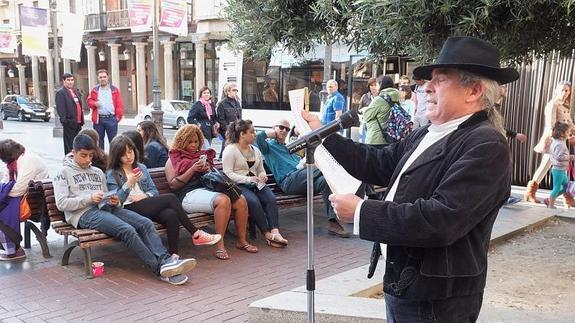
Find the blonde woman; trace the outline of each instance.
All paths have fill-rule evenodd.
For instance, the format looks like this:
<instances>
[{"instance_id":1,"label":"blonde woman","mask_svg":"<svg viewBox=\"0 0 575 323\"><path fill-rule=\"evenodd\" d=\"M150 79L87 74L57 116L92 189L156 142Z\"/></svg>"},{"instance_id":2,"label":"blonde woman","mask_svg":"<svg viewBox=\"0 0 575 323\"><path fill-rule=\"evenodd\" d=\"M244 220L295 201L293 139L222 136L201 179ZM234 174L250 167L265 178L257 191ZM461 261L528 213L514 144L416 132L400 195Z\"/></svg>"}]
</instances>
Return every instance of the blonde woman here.
<instances>
[{"instance_id":1,"label":"blonde woman","mask_svg":"<svg viewBox=\"0 0 575 323\"><path fill-rule=\"evenodd\" d=\"M552 139L551 137L553 126L558 122L566 123L570 126L572 135L574 131L573 122L570 113L571 89L571 82L564 81L558 84L553 93L553 98L547 104L544 111L545 121L543 134L538 143L534 148L537 153L543 153L543 157L539 166L534 173L532 178L529 182L524 196L524 200L530 202L539 203L536 198L536 194L539 184L550 169L551 165L551 161L548 149ZM567 193L563 194L567 204L571 207L575 206L575 202L572 197Z\"/></svg>"},{"instance_id":2,"label":"blonde woman","mask_svg":"<svg viewBox=\"0 0 575 323\"><path fill-rule=\"evenodd\" d=\"M222 154L225 146L225 136L228 124L237 120L242 120L242 113L241 106L239 100L238 89L236 83L226 83L223 88L221 98L217 105L216 110L216 121L220 124L219 132L222 137L222 148L220 154L220 158Z\"/></svg>"},{"instance_id":3,"label":"blonde woman","mask_svg":"<svg viewBox=\"0 0 575 323\"><path fill-rule=\"evenodd\" d=\"M224 236L232 212L234 213L237 235L236 248L251 253L258 253L258 248L247 241L247 228L248 214L247 203L243 195L233 203L226 194L210 191L203 186L199 178L212 167L215 154L213 149L202 150L204 139L201 129L197 126L188 124L179 129L175 135L169 155L169 160L166 164L165 173L170 188L180 200L185 211L189 213L209 213L214 214L216 232L223 237L216 245L217 249L215 255L219 259L224 260L231 259L224 245ZM204 161L202 156L206 156Z\"/></svg>"}]
</instances>

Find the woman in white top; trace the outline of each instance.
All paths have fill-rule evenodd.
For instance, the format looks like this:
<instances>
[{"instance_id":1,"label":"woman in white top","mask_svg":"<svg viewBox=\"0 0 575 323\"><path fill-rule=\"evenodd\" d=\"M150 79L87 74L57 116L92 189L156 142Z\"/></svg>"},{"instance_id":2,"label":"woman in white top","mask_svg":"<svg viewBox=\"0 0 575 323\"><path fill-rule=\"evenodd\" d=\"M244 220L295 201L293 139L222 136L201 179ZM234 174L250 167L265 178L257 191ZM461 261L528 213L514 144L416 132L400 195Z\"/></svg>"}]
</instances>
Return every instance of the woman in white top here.
<instances>
[{"instance_id":1,"label":"woman in white top","mask_svg":"<svg viewBox=\"0 0 575 323\"><path fill-rule=\"evenodd\" d=\"M239 186L248 203L249 216L264 234L267 244L273 247L287 247L288 241L282 237L279 231L278 210L275 196L269 187L266 186L267 176L264 168L262 155L258 148L253 146L256 136L252 122L248 120L239 120L229 124L226 133L226 139L229 144L223 151L223 172Z\"/></svg>"},{"instance_id":2,"label":"woman in white top","mask_svg":"<svg viewBox=\"0 0 575 323\"><path fill-rule=\"evenodd\" d=\"M4 260L8 261L25 258L25 251L20 247L18 237L21 241L20 228L20 205L23 195L28 191L28 185L31 180L36 180L45 179L49 177L48 169L41 158L35 154L26 150L24 146L10 139L0 141L0 159L7 165L9 178L7 183L1 183L1 193L4 206L0 212L0 242L2 246L2 250L0 250L0 260Z\"/></svg>"}]
</instances>

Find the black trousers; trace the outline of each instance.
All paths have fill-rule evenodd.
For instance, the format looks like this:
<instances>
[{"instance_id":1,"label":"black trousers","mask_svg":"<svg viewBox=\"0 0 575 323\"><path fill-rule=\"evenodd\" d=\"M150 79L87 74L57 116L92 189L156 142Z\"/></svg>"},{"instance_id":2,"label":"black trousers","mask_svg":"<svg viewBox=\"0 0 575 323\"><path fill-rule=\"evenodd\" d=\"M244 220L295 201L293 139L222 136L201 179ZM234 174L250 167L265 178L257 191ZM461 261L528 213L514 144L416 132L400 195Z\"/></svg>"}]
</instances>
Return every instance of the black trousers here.
<instances>
[{"instance_id":1,"label":"black trousers","mask_svg":"<svg viewBox=\"0 0 575 323\"><path fill-rule=\"evenodd\" d=\"M67 155L73 148L73 141L76 135L80 132L81 128L78 124L78 128L72 128L66 125L62 125L63 129L64 154Z\"/></svg>"},{"instance_id":2,"label":"black trousers","mask_svg":"<svg viewBox=\"0 0 575 323\"><path fill-rule=\"evenodd\" d=\"M166 227L168 240L168 249L170 253L178 253L179 235L179 228L180 224L188 231L193 234L198 230L188 218L186 211L182 208L181 203L177 197L173 194L169 193L146 198L137 202L131 203L124 206L124 208L135 212L153 221L161 224Z\"/></svg>"}]
</instances>

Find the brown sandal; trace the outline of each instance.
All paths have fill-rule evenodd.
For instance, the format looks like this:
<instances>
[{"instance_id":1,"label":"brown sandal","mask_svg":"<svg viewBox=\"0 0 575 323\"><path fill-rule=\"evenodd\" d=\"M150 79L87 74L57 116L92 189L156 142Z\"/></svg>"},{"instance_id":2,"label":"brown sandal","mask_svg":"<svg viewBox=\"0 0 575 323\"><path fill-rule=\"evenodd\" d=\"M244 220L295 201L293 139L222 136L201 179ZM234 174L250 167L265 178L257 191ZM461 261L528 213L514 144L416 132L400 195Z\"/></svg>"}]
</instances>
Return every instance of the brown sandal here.
<instances>
[{"instance_id":1,"label":"brown sandal","mask_svg":"<svg viewBox=\"0 0 575 323\"><path fill-rule=\"evenodd\" d=\"M223 249L219 249L215 251L215 257L221 260L229 260L230 258L229 253L228 255L227 250Z\"/></svg>"},{"instance_id":2,"label":"brown sandal","mask_svg":"<svg viewBox=\"0 0 575 323\"><path fill-rule=\"evenodd\" d=\"M248 243L244 244L246 245L237 245L236 243L236 248L242 250L243 250L249 253L256 253L259 251L257 247L252 245Z\"/></svg>"}]
</instances>

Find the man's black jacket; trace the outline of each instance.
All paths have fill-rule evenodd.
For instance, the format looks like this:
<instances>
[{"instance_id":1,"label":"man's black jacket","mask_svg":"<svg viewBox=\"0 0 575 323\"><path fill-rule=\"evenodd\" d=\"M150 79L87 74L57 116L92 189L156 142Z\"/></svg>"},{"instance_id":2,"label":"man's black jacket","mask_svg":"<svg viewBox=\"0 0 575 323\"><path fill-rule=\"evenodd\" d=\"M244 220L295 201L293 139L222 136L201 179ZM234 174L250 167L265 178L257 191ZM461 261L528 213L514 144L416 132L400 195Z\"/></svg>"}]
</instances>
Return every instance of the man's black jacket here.
<instances>
[{"instance_id":1,"label":"man's black jacket","mask_svg":"<svg viewBox=\"0 0 575 323\"><path fill-rule=\"evenodd\" d=\"M384 280L384 291L395 296L418 300L443 299L453 296L472 295L483 291L487 272L487 253L493 224L500 208L510 194L510 155L507 140L488 122L486 111L476 113L460 125L457 130L435 143L419 156L401 177L393 202L368 200L362 203L360 221L360 238L367 240L387 244L387 256ZM427 132L427 126L416 130L403 141L379 149L356 143L333 134L324 141L324 145L341 165L353 176L364 182L390 187L405 163ZM399 278L406 266L412 270L404 271L404 279Z\"/></svg>"}]
</instances>

